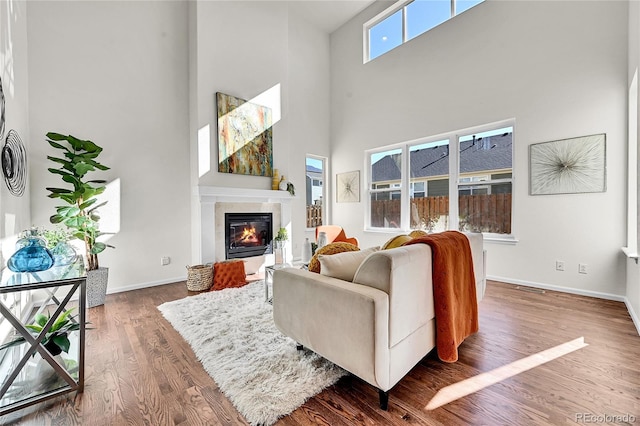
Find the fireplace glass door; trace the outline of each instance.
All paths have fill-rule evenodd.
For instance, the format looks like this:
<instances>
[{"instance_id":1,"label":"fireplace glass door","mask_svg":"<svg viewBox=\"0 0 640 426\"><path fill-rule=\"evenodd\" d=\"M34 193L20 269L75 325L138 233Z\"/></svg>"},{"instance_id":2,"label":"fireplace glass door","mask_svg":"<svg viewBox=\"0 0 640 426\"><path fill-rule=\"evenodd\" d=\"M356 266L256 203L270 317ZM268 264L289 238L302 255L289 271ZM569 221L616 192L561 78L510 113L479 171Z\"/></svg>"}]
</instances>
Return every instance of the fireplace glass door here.
<instances>
[{"instance_id":1,"label":"fireplace glass door","mask_svg":"<svg viewBox=\"0 0 640 426\"><path fill-rule=\"evenodd\" d=\"M229 259L258 256L272 252L272 213L225 213L225 244L226 258Z\"/></svg>"}]
</instances>

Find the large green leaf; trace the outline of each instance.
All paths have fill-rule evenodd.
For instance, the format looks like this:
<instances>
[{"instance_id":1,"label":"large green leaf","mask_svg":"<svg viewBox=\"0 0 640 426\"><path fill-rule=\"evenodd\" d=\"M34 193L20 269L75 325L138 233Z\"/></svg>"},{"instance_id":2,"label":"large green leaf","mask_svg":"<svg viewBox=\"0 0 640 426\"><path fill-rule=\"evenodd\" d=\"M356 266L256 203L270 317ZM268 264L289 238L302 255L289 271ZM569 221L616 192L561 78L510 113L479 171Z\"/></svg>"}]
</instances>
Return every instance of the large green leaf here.
<instances>
[{"instance_id":1,"label":"large green leaf","mask_svg":"<svg viewBox=\"0 0 640 426\"><path fill-rule=\"evenodd\" d=\"M25 327L30 330L37 334L38 334L42 331L43 327L43 326L36 324L29 324L25 325Z\"/></svg>"},{"instance_id":2,"label":"large green leaf","mask_svg":"<svg viewBox=\"0 0 640 426\"><path fill-rule=\"evenodd\" d=\"M49 319L49 315L37 314L34 319L34 323L40 325L41 327L45 327L44 326Z\"/></svg>"},{"instance_id":3,"label":"large green leaf","mask_svg":"<svg viewBox=\"0 0 640 426\"><path fill-rule=\"evenodd\" d=\"M91 254L98 254L105 250L107 246L105 243L101 242L95 242L91 250Z\"/></svg>"},{"instance_id":4,"label":"large green leaf","mask_svg":"<svg viewBox=\"0 0 640 426\"><path fill-rule=\"evenodd\" d=\"M84 176L87 172L95 170L94 166L85 162L75 163L74 168L75 172L80 176Z\"/></svg>"},{"instance_id":5,"label":"large green leaf","mask_svg":"<svg viewBox=\"0 0 640 426\"><path fill-rule=\"evenodd\" d=\"M64 165L70 165L71 163L69 160L61 158L49 156L46 158L54 162Z\"/></svg>"},{"instance_id":6,"label":"large green leaf","mask_svg":"<svg viewBox=\"0 0 640 426\"><path fill-rule=\"evenodd\" d=\"M58 214L67 217L72 217L78 215L81 211L78 207L74 206L61 206L56 209Z\"/></svg>"},{"instance_id":7,"label":"large green leaf","mask_svg":"<svg viewBox=\"0 0 640 426\"><path fill-rule=\"evenodd\" d=\"M64 224L69 227L73 228L77 228L81 226L82 226L83 222L82 217L77 216L75 217L68 218L64 220Z\"/></svg>"},{"instance_id":8,"label":"large green leaf","mask_svg":"<svg viewBox=\"0 0 640 426\"><path fill-rule=\"evenodd\" d=\"M85 210L97 202L97 198L93 198L86 201L79 206L80 209Z\"/></svg>"},{"instance_id":9,"label":"large green leaf","mask_svg":"<svg viewBox=\"0 0 640 426\"><path fill-rule=\"evenodd\" d=\"M52 338L52 340L60 349L66 353L68 353L70 346L70 342L68 338L67 334L60 334L62 335L57 335Z\"/></svg>"},{"instance_id":10,"label":"large green leaf","mask_svg":"<svg viewBox=\"0 0 640 426\"><path fill-rule=\"evenodd\" d=\"M57 194L58 197L65 201L69 204L75 205L77 201L80 197L79 193L77 191L69 194Z\"/></svg>"},{"instance_id":11,"label":"large green leaf","mask_svg":"<svg viewBox=\"0 0 640 426\"><path fill-rule=\"evenodd\" d=\"M63 150L68 151L68 149L67 147L63 145L58 143L51 140L48 141L48 142L52 147Z\"/></svg>"},{"instance_id":12,"label":"large green leaf","mask_svg":"<svg viewBox=\"0 0 640 426\"><path fill-rule=\"evenodd\" d=\"M48 187L45 189L55 194L62 194L71 193L72 191L68 189L62 188L56 188Z\"/></svg>"},{"instance_id":13,"label":"large green leaf","mask_svg":"<svg viewBox=\"0 0 640 426\"><path fill-rule=\"evenodd\" d=\"M68 141L75 151L78 151L84 149L84 141L74 137L75 136L69 135L66 138L67 142Z\"/></svg>"},{"instance_id":14,"label":"large green leaf","mask_svg":"<svg viewBox=\"0 0 640 426\"><path fill-rule=\"evenodd\" d=\"M50 173L57 174L64 176L73 176L73 174L69 172L62 169L48 168L48 170Z\"/></svg>"},{"instance_id":15,"label":"large green leaf","mask_svg":"<svg viewBox=\"0 0 640 426\"><path fill-rule=\"evenodd\" d=\"M54 215L50 216L50 222L53 224L58 224L64 221L65 217L55 214L57 215Z\"/></svg>"},{"instance_id":16,"label":"large green leaf","mask_svg":"<svg viewBox=\"0 0 640 426\"><path fill-rule=\"evenodd\" d=\"M66 140L67 137L64 135L58 133L52 132L48 132L46 135L46 137L52 140L57 141Z\"/></svg>"},{"instance_id":17,"label":"large green leaf","mask_svg":"<svg viewBox=\"0 0 640 426\"><path fill-rule=\"evenodd\" d=\"M0 345L0 350L3 350L13 346L15 346L22 343L26 341L23 336L18 336L20 337L17 337L13 340Z\"/></svg>"},{"instance_id":18,"label":"large green leaf","mask_svg":"<svg viewBox=\"0 0 640 426\"><path fill-rule=\"evenodd\" d=\"M79 189L82 183L81 182L78 178L70 174L62 176L62 180L75 186L74 187L74 188Z\"/></svg>"},{"instance_id":19,"label":"large green leaf","mask_svg":"<svg viewBox=\"0 0 640 426\"><path fill-rule=\"evenodd\" d=\"M83 148L88 152L98 152L98 153L102 151L102 148L97 145L91 141L87 141L89 140L85 141L84 142Z\"/></svg>"},{"instance_id":20,"label":"large green leaf","mask_svg":"<svg viewBox=\"0 0 640 426\"><path fill-rule=\"evenodd\" d=\"M80 155L80 157L86 160L92 160L96 158L100 155L101 151L102 150L96 150L96 151L84 153Z\"/></svg>"},{"instance_id":21,"label":"large green leaf","mask_svg":"<svg viewBox=\"0 0 640 426\"><path fill-rule=\"evenodd\" d=\"M70 321L68 317L72 312L73 308L72 308L65 311L61 314L58 317L54 323L50 330L52 332L58 331L59 329L65 325Z\"/></svg>"}]
</instances>

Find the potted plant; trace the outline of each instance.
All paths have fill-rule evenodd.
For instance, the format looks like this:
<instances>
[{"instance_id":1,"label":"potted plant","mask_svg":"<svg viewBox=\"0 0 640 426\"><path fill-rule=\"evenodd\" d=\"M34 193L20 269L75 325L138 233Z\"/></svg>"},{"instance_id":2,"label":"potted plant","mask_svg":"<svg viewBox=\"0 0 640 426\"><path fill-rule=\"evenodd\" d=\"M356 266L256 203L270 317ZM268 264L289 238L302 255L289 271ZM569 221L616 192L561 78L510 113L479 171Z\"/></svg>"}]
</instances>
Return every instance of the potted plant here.
<instances>
[{"instance_id":1,"label":"potted plant","mask_svg":"<svg viewBox=\"0 0 640 426\"><path fill-rule=\"evenodd\" d=\"M68 353L70 346L69 333L80 329L80 325L71 314L74 308L72 308L62 313L56 320L41 342L44 347L54 356L61 354L63 352ZM50 313L36 315L33 323L25 326L36 338L50 319ZM0 346L0 350L2 350L17 345L22 344L26 339L22 336L15 337L15 339Z\"/></svg>"},{"instance_id":2,"label":"potted plant","mask_svg":"<svg viewBox=\"0 0 640 426\"><path fill-rule=\"evenodd\" d=\"M285 263L286 259L285 250L285 245L288 238L288 233L286 228L280 228L277 233L277 234L274 238L274 243L275 263L279 264L281 263Z\"/></svg>"},{"instance_id":3,"label":"potted plant","mask_svg":"<svg viewBox=\"0 0 640 426\"><path fill-rule=\"evenodd\" d=\"M57 225L54 229L43 229L37 233L44 238L46 242L46 246L52 253L54 260L54 266L62 266L71 264L76 260L77 256L75 249L68 243L72 237L69 231Z\"/></svg>"},{"instance_id":4,"label":"potted plant","mask_svg":"<svg viewBox=\"0 0 640 426\"><path fill-rule=\"evenodd\" d=\"M97 204L97 195L104 193L106 181L86 178L88 173L94 171L105 171L110 169L96 160L103 149L90 140L82 140L70 135L48 132L46 141L54 148L62 151L61 157L47 156L49 160L55 163L58 167L47 168L51 173L60 176L63 182L71 186L65 188L47 187L50 198L56 198L64 201L66 205L56 206L56 213L49 218L52 224L64 224L71 232L72 237L83 241L86 253L87 283L87 307L99 306L104 303L108 278L108 268L99 268L98 255L108 247L113 247L97 240L102 234L99 229L99 216L96 209L106 204L107 201Z\"/></svg>"}]
</instances>

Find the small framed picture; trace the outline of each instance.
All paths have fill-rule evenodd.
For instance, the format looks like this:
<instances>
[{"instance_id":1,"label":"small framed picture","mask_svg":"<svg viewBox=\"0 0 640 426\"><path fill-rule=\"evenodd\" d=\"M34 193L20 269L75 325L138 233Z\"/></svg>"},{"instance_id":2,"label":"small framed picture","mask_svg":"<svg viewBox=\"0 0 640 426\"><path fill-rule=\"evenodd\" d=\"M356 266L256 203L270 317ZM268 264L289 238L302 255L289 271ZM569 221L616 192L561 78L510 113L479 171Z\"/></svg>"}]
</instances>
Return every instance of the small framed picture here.
<instances>
[{"instance_id":1,"label":"small framed picture","mask_svg":"<svg viewBox=\"0 0 640 426\"><path fill-rule=\"evenodd\" d=\"M354 171L337 174L336 177L336 200L338 203L345 202L360 202L360 171Z\"/></svg>"}]
</instances>

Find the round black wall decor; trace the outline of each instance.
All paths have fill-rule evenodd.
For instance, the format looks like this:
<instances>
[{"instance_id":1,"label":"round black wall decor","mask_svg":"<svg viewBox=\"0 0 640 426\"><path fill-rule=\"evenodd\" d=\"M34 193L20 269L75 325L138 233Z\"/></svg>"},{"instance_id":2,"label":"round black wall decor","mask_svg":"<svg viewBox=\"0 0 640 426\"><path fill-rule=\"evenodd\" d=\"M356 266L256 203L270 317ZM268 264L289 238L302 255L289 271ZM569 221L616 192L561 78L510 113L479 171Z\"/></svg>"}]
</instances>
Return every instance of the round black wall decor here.
<instances>
[{"instance_id":1,"label":"round black wall decor","mask_svg":"<svg viewBox=\"0 0 640 426\"><path fill-rule=\"evenodd\" d=\"M0 77L0 141L1 141L4 135L5 123L5 99L2 86L2 81Z\"/></svg>"},{"instance_id":2,"label":"round black wall decor","mask_svg":"<svg viewBox=\"0 0 640 426\"><path fill-rule=\"evenodd\" d=\"M16 131L12 129L8 133L6 138L4 147L2 148L1 157L2 170L6 184L11 194L18 196L23 196L26 187L27 169L27 164L26 151L21 139Z\"/></svg>"}]
</instances>

